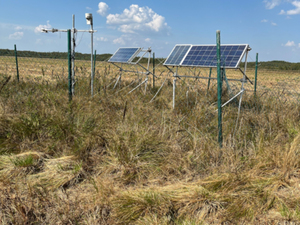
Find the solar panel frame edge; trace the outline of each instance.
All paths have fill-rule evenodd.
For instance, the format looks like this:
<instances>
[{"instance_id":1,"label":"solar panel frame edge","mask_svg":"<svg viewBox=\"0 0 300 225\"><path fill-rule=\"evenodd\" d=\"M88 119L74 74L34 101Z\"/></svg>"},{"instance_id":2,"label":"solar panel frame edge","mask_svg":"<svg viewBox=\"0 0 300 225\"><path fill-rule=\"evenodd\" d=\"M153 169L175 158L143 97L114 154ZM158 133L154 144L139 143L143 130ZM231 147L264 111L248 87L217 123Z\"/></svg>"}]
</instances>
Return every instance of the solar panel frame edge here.
<instances>
[{"instance_id":1,"label":"solar panel frame edge","mask_svg":"<svg viewBox=\"0 0 300 225\"><path fill-rule=\"evenodd\" d=\"M245 45L245 47L242 54L241 55L238 61L234 67L224 66L224 68L235 69L237 68L240 63L246 52L249 47L249 44L221 44L221 46L241 46ZM191 45L190 49L189 50L182 61L180 66L185 67L193 67L210 68L216 68L216 66L210 66L196 65L190 66L192 65L183 65L181 64L185 61L184 60L192 48L192 47L197 46L216 46L216 44L200 44L202 45L197 44L195 45ZM221 67L223 67L222 65Z\"/></svg>"},{"instance_id":2,"label":"solar panel frame edge","mask_svg":"<svg viewBox=\"0 0 300 225\"><path fill-rule=\"evenodd\" d=\"M139 51L138 55L142 49L139 47L119 47L116 52L112 55L108 61L108 62L121 63L128 63L132 61L133 59L131 58L135 58L132 56L135 56L137 52L138 51ZM110 61L120 49L125 49L128 48L135 48L137 49L135 53L130 57L130 59L125 62L121 61Z\"/></svg>"},{"instance_id":3,"label":"solar panel frame edge","mask_svg":"<svg viewBox=\"0 0 300 225\"><path fill-rule=\"evenodd\" d=\"M176 44L173 48L171 52L170 52L163 65L166 66L180 66L183 60L184 58L185 60L185 58L187 54L190 50L192 45L190 44ZM186 53L183 57L183 58L180 63L178 64L166 64L166 63L173 52L177 46L189 46L189 48Z\"/></svg>"},{"instance_id":4,"label":"solar panel frame edge","mask_svg":"<svg viewBox=\"0 0 300 225\"><path fill-rule=\"evenodd\" d=\"M137 50L127 62L127 63L131 63L134 59L136 57L137 57L142 50L143 49L139 47Z\"/></svg>"},{"instance_id":5,"label":"solar panel frame edge","mask_svg":"<svg viewBox=\"0 0 300 225\"><path fill-rule=\"evenodd\" d=\"M236 69L241 62L245 54L249 47L249 44L241 44L239 45L243 45L247 46L245 47L243 52L240 57L240 58L235 66Z\"/></svg>"},{"instance_id":6,"label":"solar panel frame edge","mask_svg":"<svg viewBox=\"0 0 300 225\"><path fill-rule=\"evenodd\" d=\"M239 68L238 67L238 66L242 60L246 52L249 47L249 44L221 44L221 46L245 46L245 47L239 59L234 67L228 66L224 66L224 68L235 69Z\"/></svg>"}]
</instances>

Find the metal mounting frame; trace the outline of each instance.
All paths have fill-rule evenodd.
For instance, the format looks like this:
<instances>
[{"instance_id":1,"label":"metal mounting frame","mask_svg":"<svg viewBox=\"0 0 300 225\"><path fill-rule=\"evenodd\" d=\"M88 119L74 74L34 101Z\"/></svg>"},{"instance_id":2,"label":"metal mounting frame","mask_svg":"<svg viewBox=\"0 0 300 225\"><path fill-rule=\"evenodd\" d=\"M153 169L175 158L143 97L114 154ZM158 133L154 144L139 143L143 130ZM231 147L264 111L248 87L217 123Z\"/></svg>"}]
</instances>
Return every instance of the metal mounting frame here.
<instances>
[{"instance_id":1,"label":"metal mounting frame","mask_svg":"<svg viewBox=\"0 0 300 225\"><path fill-rule=\"evenodd\" d=\"M147 49L139 48L130 58L127 62L110 62L108 59L108 63L110 63L118 68L119 68L119 73L120 71L118 78L117 78L114 86L113 89L115 89L117 85L121 80L121 78L123 74L123 72L127 72L132 73L141 74L146 76L144 80L131 90L128 94L131 93L139 87L144 84L145 84L145 92L146 94L148 80L148 76L151 75L154 77L156 77L154 73L152 73L149 69L152 49L150 47ZM148 54L147 67L144 66L139 62ZM129 65L135 66L136 70L124 69L123 66L124 64ZM139 68L141 69L139 71L138 67Z\"/></svg>"},{"instance_id":2,"label":"metal mounting frame","mask_svg":"<svg viewBox=\"0 0 300 225\"><path fill-rule=\"evenodd\" d=\"M241 79L227 79L226 74L225 77L226 82L231 81L240 81L241 83L241 89L239 93L234 96L222 105L222 107L226 106L229 103L239 96L240 96L239 105L239 111L240 109L243 94L245 90L243 85L249 81L253 86L253 82L248 78L246 74L247 66L248 53L251 49L248 44L246 50L243 54L243 57L238 61L238 65L242 62L242 58L245 58L245 62L244 71L240 68L237 66L236 68L226 68L229 69L237 69L243 74L243 78ZM196 76L182 75L178 74L178 68L188 67L207 68L213 68L211 67L207 67L203 66L199 67L195 66L182 66L180 62L180 65L176 65L172 66L163 64L173 75L173 103L172 105L174 110L175 106L176 90L176 86L177 78L181 79L182 78L206 79L208 79L210 83L210 80L217 79L217 78L206 77L200 76ZM226 66L221 66L222 71L225 71ZM175 70L172 68L176 68ZM181 63L183 60L182 58Z\"/></svg>"},{"instance_id":3,"label":"metal mounting frame","mask_svg":"<svg viewBox=\"0 0 300 225\"><path fill-rule=\"evenodd\" d=\"M73 43L72 48L72 54L71 59L72 63L71 88L71 92L73 97L75 94L75 92L74 87L76 82L75 79L75 49L76 45L75 40L75 34L78 32L86 32L91 33L91 94L93 97L93 82L94 78L93 69L93 33L95 33L98 31L93 29L93 25L91 22L91 29L89 30L77 30L75 27L75 16L73 13L72 18L72 27L71 31L73 35L72 40ZM44 33L49 33L49 32L53 33L60 32L66 32L69 30L67 29L55 29L57 28L47 29L43 28L41 31Z\"/></svg>"}]
</instances>

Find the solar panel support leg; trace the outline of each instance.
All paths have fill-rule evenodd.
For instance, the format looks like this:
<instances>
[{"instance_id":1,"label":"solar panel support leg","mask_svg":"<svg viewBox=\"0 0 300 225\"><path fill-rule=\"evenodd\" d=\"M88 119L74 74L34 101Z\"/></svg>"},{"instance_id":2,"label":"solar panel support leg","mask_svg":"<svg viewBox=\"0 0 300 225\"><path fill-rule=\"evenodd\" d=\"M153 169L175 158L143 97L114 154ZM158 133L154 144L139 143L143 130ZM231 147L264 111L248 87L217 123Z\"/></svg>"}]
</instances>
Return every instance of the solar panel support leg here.
<instances>
[{"instance_id":1,"label":"solar panel support leg","mask_svg":"<svg viewBox=\"0 0 300 225\"><path fill-rule=\"evenodd\" d=\"M127 94L130 94L131 93L143 84L146 83L147 83L148 79L147 77L145 80L133 89Z\"/></svg>"},{"instance_id":2,"label":"solar panel support leg","mask_svg":"<svg viewBox=\"0 0 300 225\"><path fill-rule=\"evenodd\" d=\"M118 78L117 79L117 80L113 88L114 90L121 79L121 73Z\"/></svg>"},{"instance_id":3,"label":"solar panel support leg","mask_svg":"<svg viewBox=\"0 0 300 225\"><path fill-rule=\"evenodd\" d=\"M173 109L175 109L175 100L176 88L176 84L177 78L176 76L173 80Z\"/></svg>"},{"instance_id":4,"label":"solar panel support leg","mask_svg":"<svg viewBox=\"0 0 300 225\"><path fill-rule=\"evenodd\" d=\"M167 79L166 77L158 91L157 92L154 96L150 101L150 103L154 100L162 88L164 84Z\"/></svg>"},{"instance_id":5,"label":"solar panel support leg","mask_svg":"<svg viewBox=\"0 0 300 225\"><path fill-rule=\"evenodd\" d=\"M148 75L147 74L145 81L145 90L144 94L146 94L147 88L148 79Z\"/></svg>"}]
</instances>

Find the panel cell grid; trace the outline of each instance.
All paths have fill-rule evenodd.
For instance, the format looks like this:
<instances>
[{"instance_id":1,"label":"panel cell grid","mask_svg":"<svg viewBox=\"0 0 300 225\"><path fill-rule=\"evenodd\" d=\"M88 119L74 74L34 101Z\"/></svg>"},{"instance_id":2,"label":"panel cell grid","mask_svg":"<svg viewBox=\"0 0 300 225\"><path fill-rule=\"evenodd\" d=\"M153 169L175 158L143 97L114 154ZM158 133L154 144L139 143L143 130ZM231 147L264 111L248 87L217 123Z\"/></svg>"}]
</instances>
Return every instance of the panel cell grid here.
<instances>
[{"instance_id":1,"label":"panel cell grid","mask_svg":"<svg viewBox=\"0 0 300 225\"><path fill-rule=\"evenodd\" d=\"M167 59L163 65L178 66L186 66L207 67L217 67L217 52L216 45L176 45ZM237 68L247 50L248 46L249 45L245 44L240 45L220 45L221 57L221 66L228 68Z\"/></svg>"},{"instance_id":2,"label":"panel cell grid","mask_svg":"<svg viewBox=\"0 0 300 225\"><path fill-rule=\"evenodd\" d=\"M169 65L174 66L179 65L185 56L189 49L190 49L191 45L176 45L172 52L171 52L169 56L165 62L164 65Z\"/></svg>"},{"instance_id":3,"label":"panel cell grid","mask_svg":"<svg viewBox=\"0 0 300 225\"><path fill-rule=\"evenodd\" d=\"M119 48L115 54L107 61L109 62L113 62L126 63L136 55L136 53L141 49L139 48Z\"/></svg>"},{"instance_id":4,"label":"panel cell grid","mask_svg":"<svg viewBox=\"0 0 300 225\"><path fill-rule=\"evenodd\" d=\"M184 66L190 66L211 67L216 67L217 65L217 58L216 45L204 46L198 46L194 45L190 50L183 61L181 65ZM247 46L248 45L221 45L220 52L221 50L221 66L229 68L236 68L241 60L246 50Z\"/></svg>"}]
</instances>

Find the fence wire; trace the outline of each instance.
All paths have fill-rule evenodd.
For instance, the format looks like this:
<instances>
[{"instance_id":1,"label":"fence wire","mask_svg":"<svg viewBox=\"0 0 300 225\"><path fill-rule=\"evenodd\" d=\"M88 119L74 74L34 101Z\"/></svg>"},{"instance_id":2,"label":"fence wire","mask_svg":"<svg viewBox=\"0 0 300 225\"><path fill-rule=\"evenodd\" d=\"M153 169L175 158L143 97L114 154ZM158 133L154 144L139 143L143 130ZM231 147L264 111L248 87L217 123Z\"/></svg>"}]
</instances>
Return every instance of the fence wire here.
<instances>
[{"instance_id":1,"label":"fence wire","mask_svg":"<svg viewBox=\"0 0 300 225\"><path fill-rule=\"evenodd\" d=\"M57 53L57 57L54 53L49 54L26 51L17 51L17 64L14 50L6 50L2 49L0 52L0 74L4 77L0 82L10 75L15 80L17 77L17 65L20 80L33 80L36 82L46 81L47 82L55 82L59 81L68 82L68 66L67 53ZM300 70L290 69L287 67L274 67L277 69L270 69L270 65L267 69L259 67L257 79L257 90L256 94L259 96L267 95L272 96L282 103L289 102L299 102L300 98ZM177 79L176 97L180 104L191 104L194 100L196 103L198 95L215 95L216 85L216 69L212 69L210 81L209 78L210 69L180 68L178 73L181 75L202 77L201 79L189 78L181 78ZM103 90L116 88L116 92L122 92L127 93L139 84L145 80L145 75L138 73L138 69L134 68L137 73L129 73L123 72L120 80L117 80L120 74L120 70L113 65L104 61L96 61L94 88L96 94ZM91 66L90 60L75 59L75 95L89 95L91 91L81 84L84 82L90 82ZM229 97L238 93L241 89L243 74L238 70L227 69L223 87L227 92ZM171 86L173 82L173 74L165 67L161 65L155 68L156 77L155 82L157 89L163 84L165 86ZM247 94L254 94L255 67L247 68L246 73L249 79L244 85L245 90ZM154 84L153 77L150 75L147 83L149 87ZM143 90L144 86L142 86L137 90ZM153 70L152 63L149 71Z\"/></svg>"}]
</instances>

